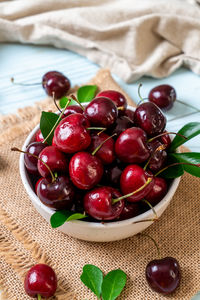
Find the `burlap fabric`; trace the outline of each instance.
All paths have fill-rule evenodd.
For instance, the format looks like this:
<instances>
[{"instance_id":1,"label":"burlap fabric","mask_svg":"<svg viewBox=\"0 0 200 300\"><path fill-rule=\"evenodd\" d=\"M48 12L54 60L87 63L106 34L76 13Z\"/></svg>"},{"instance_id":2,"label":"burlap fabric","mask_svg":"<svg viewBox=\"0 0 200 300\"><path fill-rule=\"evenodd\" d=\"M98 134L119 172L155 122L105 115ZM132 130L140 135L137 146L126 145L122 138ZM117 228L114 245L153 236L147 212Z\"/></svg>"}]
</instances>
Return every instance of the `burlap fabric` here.
<instances>
[{"instance_id":1,"label":"burlap fabric","mask_svg":"<svg viewBox=\"0 0 200 300\"><path fill-rule=\"evenodd\" d=\"M145 266L151 260L157 257L156 248L148 238L143 236L135 236L128 239L110 243L91 243L74 239L52 228L35 210L21 182L18 165L19 155L10 151L11 146L21 147L28 132L37 120L40 109L44 106L47 111L51 106L51 102L47 100L39 104L31 109L19 111L18 117L13 116L2 118L0 158L0 183L1 187L0 200L0 284L4 292L3 299L12 300L31 299L24 293L23 284L24 273L36 262L45 262L51 265L56 271L59 281L59 286L55 299L96 299L92 293L82 284L79 278L83 267L87 263L94 264L101 268L105 273L116 268L120 268L126 272L128 276L127 285L119 299L139 299L143 300L164 299L169 299L152 292L147 285L145 278ZM185 173L177 192L170 205L158 222L154 223L146 232L156 239L161 249L162 256L172 256L177 258L180 263L182 271L182 279L180 288L170 299L189 300L200 288L200 249L199 245L200 229L200 207L199 203L200 193L200 180ZM108 72L101 71L94 81L99 85L100 89L111 87L116 89L120 89L111 79Z\"/></svg>"}]
</instances>

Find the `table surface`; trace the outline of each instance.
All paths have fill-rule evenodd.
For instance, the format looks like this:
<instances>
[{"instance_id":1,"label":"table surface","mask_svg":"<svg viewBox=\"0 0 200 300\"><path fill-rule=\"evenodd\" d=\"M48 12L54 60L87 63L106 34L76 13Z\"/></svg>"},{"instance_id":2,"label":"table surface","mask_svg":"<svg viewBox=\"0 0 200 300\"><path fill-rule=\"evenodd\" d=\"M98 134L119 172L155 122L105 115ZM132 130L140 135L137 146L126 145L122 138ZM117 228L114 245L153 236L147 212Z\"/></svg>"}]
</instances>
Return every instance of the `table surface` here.
<instances>
[{"instance_id":1,"label":"table surface","mask_svg":"<svg viewBox=\"0 0 200 300\"><path fill-rule=\"evenodd\" d=\"M79 85L84 84L92 78L100 67L87 59L81 56L66 50L56 49L51 47L47 47L1 43L0 48L0 114L6 114L16 112L17 108L24 107L32 104L36 101L42 100L46 96L41 86L24 87L20 86L13 86L9 78L14 77L16 81L27 83L40 82L44 73L51 70L57 70L62 72L70 78L72 85ZM129 95L133 98L136 103L140 100L137 92L139 81L143 84L141 91L143 98L147 97L148 93L154 86L165 83L171 84L176 89L179 100L194 106L200 111L200 78L187 69L182 68L167 78L161 79L155 79L148 77L143 77L137 82L131 84L127 84L117 77L113 75L115 79ZM185 124L192 121L200 121L200 113L190 108L183 104L176 102L173 108L166 114L168 121L167 129L177 131ZM185 144L193 151L200 151L200 137L197 137ZM199 293L194 299L200 299Z\"/></svg>"}]
</instances>

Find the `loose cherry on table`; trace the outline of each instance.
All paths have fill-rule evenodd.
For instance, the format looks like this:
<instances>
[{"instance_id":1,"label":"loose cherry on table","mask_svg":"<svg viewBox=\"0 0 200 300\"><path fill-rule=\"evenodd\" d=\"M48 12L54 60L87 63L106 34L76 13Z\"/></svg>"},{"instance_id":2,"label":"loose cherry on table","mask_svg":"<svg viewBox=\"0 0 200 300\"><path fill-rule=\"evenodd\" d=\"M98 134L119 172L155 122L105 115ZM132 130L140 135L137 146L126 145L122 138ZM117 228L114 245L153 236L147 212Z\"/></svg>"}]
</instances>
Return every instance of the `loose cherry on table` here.
<instances>
[{"instance_id":1,"label":"loose cherry on table","mask_svg":"<svg viewBox=\"0 0 200 300\"><path fill-rule=\"evenodd\" d=\"M42 79L42 85L46 92L48 96L53 96L56 98L54 99L59 99L66 95L70 88L70 82L68 78L63 74L57 71L50 71L46 73L45 73Z\"/></svg>"},{"instance_id":2,"label":"loose cherry on table","mask_svg":"<svg viewBox=\"0 0 200 300\"><path fill-rule=\"evenodd\" d=\"M28 271L25 277L24 283L24 287L26 292L29 296L33 298L37 297L39 299L38 300L42 298L40 297L48 298L52 297L55 293L57 288L57 278L55 273L53 269L49 266L45 264L36 264Z\"/></svg>"},{"instance_id":3,"label":"loose cherry on table","mask_svg":"<svg viewBox=\"0 0 200 300\"><path fill-rule=\"evenodd\" d=\"M147 136L144 130L140 128L136 127L131 127L120 134L120 135L117 139L115 145L115 152L117 156L122 162L131 163L141 163L145 161L150 157L150 153L148 148L147 147Z\"/></svg>"},{"instance_id":4,"label":"loose cherry on table","mask_svg":"<svg viewBox=\"0 0 200 300\"><path fill-rule=\"evenodd\" d=\"M38 161L37 157L33 157L36 156L38 156L41 152L43 150L47 147L47 145L42 143L43 142L34 142L30 144L29 144L27 148L26 147L26 152L24 156L24 163L29 173L37 175L39 175L38 169L37 166Z\"/></svg>"},{"instance_id":5,"label":"loose cherry on table","mask_svg":"<svg viewBox=\"0 0 200 300\"><path fill-rule=\"evenodd\" d=\"M108 128L110 126L115 122L118 116L118 111L117 107L113 101L105 97L99 97L95 98L87 105L85 109L84 114L91 123L92 125L104 127Z\"/></svg>"},{"instance_id":6,"label":"loose cherry on table","mask_svg":"<svg viewBox=\"0 0 200 300\"><path fill-rule=\"evenodd\" d=\"M165 128L166 124L166 118L163 114L159 107L153 103L149 102L146 102L141 104L136 108L134 116L134 120L135 124L141 128L146 132L148 136L154 136L159 134L162 133Z\"/></svg>"},{"instance_id":7,"label":"loose cherry on table","mask_svg":"<svg viewBox=\"0 0 200 300\"><path fill-rule=\"evenodd\" d=\"M59 123L54 132L54 144L55 144L57 148L66 153L74 153L85 149L90 145L91 139L90 135L87 129L90 125L89 121L81 114L80 113L76 113L67 116Z\"/></svg>"},{"instance_id":8,"label":"loose cherry on table","mask_svg":"<svg viewBox=\"0 0 200 300\"><path fill-rule=\"evenodd\" d=\"M99 93L98 93L96 97L105 97L111 99L115 104L119 110L119 114L123 113L126 110L127 106L127 101L124 95L117 91L113 90L106 90Z\"/></svg>"},{"instance_id":9,"label":"loose cherry on table","mask_svg":"<svg viewBox=\"0 0 200 300\"><path fill-rule=\"evenodd\" d=\"M176 93L175 89L172 86L165 84L154 87L151 91L150 90L148 97L149 101L155 104L160 108L163 109L168 110L172 107L174 102L176 99Z\"/></svg>"}]
</instances>

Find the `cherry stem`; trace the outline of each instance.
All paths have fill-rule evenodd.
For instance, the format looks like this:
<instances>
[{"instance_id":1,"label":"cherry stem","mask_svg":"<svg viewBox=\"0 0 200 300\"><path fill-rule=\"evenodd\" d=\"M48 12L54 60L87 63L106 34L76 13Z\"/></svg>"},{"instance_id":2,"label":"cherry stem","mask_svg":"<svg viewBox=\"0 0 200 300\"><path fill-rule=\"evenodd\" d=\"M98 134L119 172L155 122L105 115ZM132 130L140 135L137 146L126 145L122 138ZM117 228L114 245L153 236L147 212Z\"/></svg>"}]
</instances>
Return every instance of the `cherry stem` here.
<instances>
[{"instance_id":1,"label":"cherry stem","mask_svg":"<svg viewBox=\"0 0 200 300\"><path fill-rule=\"evenodd\" d=\"M121 107L117 107L117 109L122 111L125 110L124 106L119 106Z\"/></svg>"},{"instance_id":2,"label":"cherry stem","mask_svg":"<svg viewBox=\"0 0 200 300\"><path fill-rule=\"evenodd\" d=\"M85 129L90 130L101 130L105 131L106 129L107 128L99 127L89 127Z\"/></svg>"},{"instance_id":3,"label":"cherry stem","mask_svg":"<svg viewBox=\"0 0 200 300\"><path fill-rule=\"evenodd\" d=\"M70 94L70 98L72 98L72 100L73 100L78 103L78 104L82 109L84 112L84 107L83 106L77 98L72 94L71 96Z\"/></svg>"},{"instance_id":4,"label":"cherry stem","mask_svg":"<svg viewBox=\"0 0 200 300\"><path fill-rule=\"evenodd\" d=\"M154 208L150 203L148 200L144 199L141 200L148 205L150 207L154 214L155 216L156 221L158 218L157 214Z\"/></svg>"},{"instance_id":5,"label":"cherry stem","mask_svg":"<svg viewBox=\"0 0 200 300\"><path fill-rule=\"evenodd\" d=\"M143 169L146 170L153 156L157 151L161 151L165 150L167 146L165 145L162 145L158 146L155 150L154 152L153 150L153 152L145 165Z\"/></svg>"},{"instance_id":6,"label":"cherry stem","mask_svg":"<svg viewBox=\"0 0 200 300\"><path fill-rule=\"evenodd\" d=\"M189 165L193 166L200 167L200 165L199 164L195 164L182 162L177 162L179 163L174 163L170 165L167 166L161 170L157 172L154 176L155 177L156 177L161 173L170 167L172 167L178 165Z\"/></svg>"},{"instance_id":7,"label":"cherry stem","mask_svg":"<svg viewBox=\"0 0 200 300\"><path fill-rule=\"evenodd\" d=\"M23 83L15 82L14 78L12 76L10 79L12 83L12 84L17 85L24 86L28 86L41 85L41 81L40 83L32 83L30 84L26 83L28 84Z\"/></svg>"},{"instance_id":8,"label":"cherry stem","mask_svg":"<svg viewBox=\"0 0 200 300\"><path fill-rule=\"evenodd\" d=\"M28 152L24 151L21 150L16 147L12 147L11 150L11 151L15 151L20 152L26 154L27 154L36 158L43 163L50 173L50 174L52 178L52 184L56 179L56 178L48 165L41 159L37 156Z\"/></svg>"},{"instance_id":9,"label":"cherry stem","mask_svg":"<svg viewBox=\"0 0 200 300\"><path fill-rule=\"evenodd\" d=\"M56 107L60 112L61 113L62 113L61 109L59 107L56 102L55 96L55 92L53 92L52 95L54 103Z\"/></svg>"},{"instance_id":10,"label":"cherry stem","mask_svg":"<svg viewBox=\"0 0 200 300\"><path fill-rule=\"evenodd\" d=\"M147 98L142 98L142 100L141 100L137 103L137 107L138 106L146 100L150 100Z\"/></svg>"},{"instance_id":11,"label":"cherry stem","mask_svg":"<svg viewBox=\"0 0 200 300\"><path fill-rule=\"evenodd\" d=\"M37 300L41 300L42 299L40 294L37 294Z\"/></svg>"},{"instance_id":12,"label":"cherry stem","mask_svg":"<svg viewBox=\"0 0 200 300\"><path fill-rule=\"evenodd\" d=\"M178 99L176 99L176 101L186 106L190 107L198 112L200 112L200 110L193 106Z\"/></svg>"},{"instance_id":13,"label":"cherry stem","mask_svg":"<svg viewBox=\"0 0 200 300\"><path fill-rule=\"evenodd\" d=\"M141 95L140 91L142 86L142 83L139 83L138 88L138 95L141 100L141 102L144 102L144 100Z\"/></svg>"},{"instance_id":14,"label":"cherry stem","mask_svg":"<svg viewBox=\"0 0 200 300\"><path fill-rule=\"evenodd\" d=\"M135 191L133 191L133 192L120 197L115 199L112 199L112 204L114 204L133 195L144 189L152 180L153 179L149 177L145 183L144 185L143 185Z\"/></svg>"},{"instance_id":15,"label":"cherry stem","mask_svg":"<svg viewBox=\"0 0 200 300\"><path fill-rule=\"evenodd\" d=\"M150 235L143 233L139 233L139 235L148 237L149 238L152 240L156 247L157 248L158 256L161 257L160 250L160 249L156 241L155 242L155 238L154 240Z\"/></svg>"},{"instance_id":16,"label":"cherry stem","mask_svg":"<svg viewBox=\"0 0 200 300\"><path fill-rule=\"evenodd\" d=\"M151 142L156 139L160 137L168 134L172 134L177 135L187 140L187 136L186 138L184 135L174 132L165 132L163 133L162 133L148 140L147 143Z\"/></svg>"},{"instance_id":17,"label":"cherry stem","mask_svg":"<svg viewBox=\"0 0 200 300\"><path fill-rule=\"evenodd\" d=\"M106 130L106 128L103 129L97 133L98 136Z\"/></svg>"},{"instance_id":18,"label":"cherry stem","mask_svg":"<svg viewBox=\"0 0 200 300\"><path fill-rule=\"evenodd\" d=\"M93 157L103 145L105 142L112 138L112 137L118 135L115 133L111 136L110 136L101 143L92 153Z\"/></svg>"},{"instance_id":19,"label":"cherry stem","mask_svg":"<svg viewBox=\"0 0 200 300\"><path fill-rule=\"evenodd\" d=\"M56 127L60 121L63 115L66 108L69 104L71 101L70 99L69 99L66 104L64 108L56 122L49 133L46 137L42 143L45 143L49 137Z\"/></svg>"}]
</instances>

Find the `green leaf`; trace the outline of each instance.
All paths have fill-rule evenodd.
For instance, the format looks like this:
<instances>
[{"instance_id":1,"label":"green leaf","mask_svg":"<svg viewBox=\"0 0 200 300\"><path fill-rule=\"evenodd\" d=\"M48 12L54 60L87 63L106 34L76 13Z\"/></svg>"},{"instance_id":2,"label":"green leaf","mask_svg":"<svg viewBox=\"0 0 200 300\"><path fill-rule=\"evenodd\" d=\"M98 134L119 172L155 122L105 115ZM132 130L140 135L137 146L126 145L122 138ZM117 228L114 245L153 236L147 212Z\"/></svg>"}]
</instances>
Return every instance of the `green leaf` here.
<instances>
[{"instance_id":1,"label":"green leaf","mask_svg":"<svg viewBox=\"0 0 200 300\"><path fill-rule=\"evenodd\" d=\"M186 153L177 153L171 154L172 156L180 162L192 164L198 164L199 166L186 165L182 165L183 169L187 172L194 176L199 177L200 177L200 153L196 152L188 152Z\"/></svg>"},{"instance_id":2,"label":"green leaf","mask_svg":"<svg viewBox=\"0 0 200 300\"><path fill-rule=\"evenodd\" d=\"M59 105L61 109L65 107L69 99L70 98L68 98L64 96L65 97L62 97L59 101ZM69 106L72 105L77 105L77 102L72 99L71 100L69 104Z\"/></svg>"},{"instance_id":3,"label":"green leaf","mask_svg":"<svg viewBox=\"0 0 200 300\"><path fill-rule=\"evenodd\" d=\"M185 125L185 126L180 129L178 133L185 136L188 139L184 139L183 137L176 135L171 144L170 148L170 152L172 152L178 147L194 137L200 134L200 123L198 122L192 122Z\"/></svg>"},{"instance_id":4,"label":"green leaf","mask_svg":"<svg viewBox=\"0 0 200 300\"><path fill-rule=\"evenodd\" d=\"M183 166L181 165L176 165L174 166L168 167L167 169L160 173L158 172L159 173L158 176L162 176L160 177L171 179L179 177L183 175L184 171ZM175 156L174 158L173 154L168 154L167 165L170 165L175 163L179 163L179 161Z\"/></svg>"},{"instance_id":5,"label":"green leaf","mask_svg":"<svg viewBox=\"0 0 200 300\"><path fill-rule=\"evenodd\" d=\"M46 112L42 111L42 114L40 120L40 129L44 138L46 138L57 121L59 117L60 116L56 114L51 112ZM54 136L54 130L48 138L46 142L50 145L52 144L53 134Z\"/></svg>"},{"instance_id":6,"label":"green leaf","mask_svg":"<svg viewBox=\"0 0 200 300\"><path fill-rule=\"evenodd\" d=\"M80 87L77 92L77 97L80 102L88 102L92 100L95 96L96 95L97 87L96 85L85 85L87 86Z\"/></svg>"},{"instance_id":7,"label":"green leaf","mask_svg":"<svg viewBox=\"0 0 200 300\"><path fill-rule=\"evenodd\" d=\"M82 219L86 217L88 217L87 216L80 213L75 213L71 211L65 210L59 210L61 211L57 211L51 216L50 221L52 228L56 228L64 224L64 223L68 221Z\"/></svg>"},{"instance_id":8,"label":"green leaf","mask_svg":"<svg viewBox=\"0 0 200 300\"><path fill-rule=\"evenodd\" d=\"M118 269L110 272L105 276L102 285L102 299L105 300L113 300L117 298L119 296L123 289L126 283L127 277L125 273L122 270Z\"/></svg>"},{"instance_id":9,"label":"green leaf","mask_svg":"<svg viewBox=\"0 0 200 300\"><path fill-rule=\"evenodd\" d=\"M81 281L99 298L100 298L101 292L101 288L103 280L103 274L101 270L97 267L93 265L89 264L87 264L83 267L83 271L80 277Z\"/></svg>"}]
</instances>

